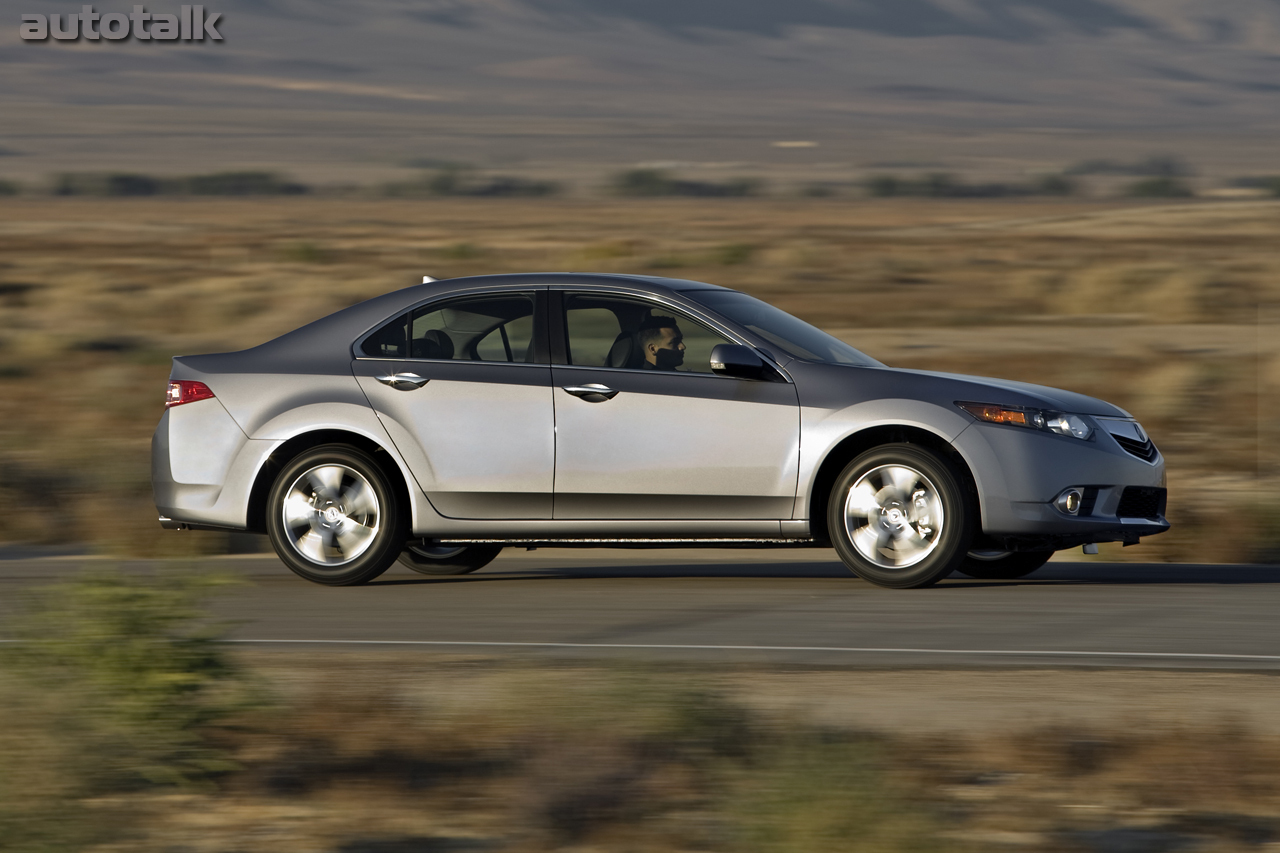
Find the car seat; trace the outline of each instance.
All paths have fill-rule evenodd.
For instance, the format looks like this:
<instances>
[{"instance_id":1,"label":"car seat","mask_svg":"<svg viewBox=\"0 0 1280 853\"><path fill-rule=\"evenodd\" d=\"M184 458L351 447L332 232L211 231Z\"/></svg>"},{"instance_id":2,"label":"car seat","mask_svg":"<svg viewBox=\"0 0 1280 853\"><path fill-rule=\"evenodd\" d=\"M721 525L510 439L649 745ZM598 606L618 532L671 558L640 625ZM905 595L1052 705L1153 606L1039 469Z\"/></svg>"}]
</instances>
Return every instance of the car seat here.
<instances>
[{"instance_id":1,"label":"car seat","mask_svg":"<svg viewBox=\"0 0 1280 853\"><path fill-rule=\"evenodd\" d=\"M440 359L445 360L453 358L455 350L453 340L442 330L435 329L426 331L421 338L412 341L412 357L420 359Z\"/></svg>"},{"instance_id":2,"label":"car seat","mask_svg":"<svg viewBox=\"0 0 1280 853\"><path fill-rule=\"evenodd\" d=\"M640 349L636 342L634 335L623 330L616 338L607 356L605 366L612 368L620 368L633 369L638 368L641 355Z\"/></svg>"}]
</instances>

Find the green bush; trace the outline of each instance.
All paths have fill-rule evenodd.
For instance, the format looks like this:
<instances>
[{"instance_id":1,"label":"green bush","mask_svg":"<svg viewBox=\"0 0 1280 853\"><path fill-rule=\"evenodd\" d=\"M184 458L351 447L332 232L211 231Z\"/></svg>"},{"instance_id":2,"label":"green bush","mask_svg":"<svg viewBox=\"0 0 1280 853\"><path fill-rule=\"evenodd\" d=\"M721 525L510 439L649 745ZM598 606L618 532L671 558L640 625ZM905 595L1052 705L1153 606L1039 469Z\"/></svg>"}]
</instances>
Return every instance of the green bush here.
<instances>
[{"instance_id":1,"label":"green bush","mask_svg":"<svg viewBox=\"0 0 1280 853\"><path fill-rule=\"evenodd\" d=\"M260 171L241 171L192 176L184 179L186 191L193 195L226 196L298 195L307 193L310 189L302 184L290 181L272 172Z\"/></svg>"},{"instance_id":2,"label":"green bush","mask_svg":"<svg viewBox=\"0 0 1280 853\"><path fill-rule=\"evenodd\" d=\"M1165 155L1153 155L1145 159L1128 163L1103 159L1095 159L1082 161L1068 168L1065 173L1069 176L1086 175L1122 175L1163 178L1187 177L1194 173L1192 169L1176 157Z\"/></svg>"},{"instance_id":3,"label":"green bush","mask_svg":"<svg viewBox=\"0 0 1280 853\"><path fill-rule=\"evenodd\" d=\"M102 569L36 592L26 614L15 621L15 642L0 657L0 709L7 721L0 735L0 850L67 850L117 832L122 815L93 803L96 798L149 788L201 785L234 767L212 737L246 703L245 680L228 659L220 640L225 627L209 622L201 606L203 598L225 580L175 572L137 579Z\"/></svg>"},{"instance_id":4,"label":"green bush","mask_svg":"<svg viewBox=\"0 0 1280 853\"><path fill-rule=\"evenodd\" d=\"M557 183L502 175L485 178L476 177L468 169L449 167L426 174L415 180L388 184L383 187L383 194L392 197L544 197L556 195L561 191Z\"/></svg>"},{"instance_id":5,"label":"green bush","mask_svg":"<svg viewBox=\"0 0 1280 853\"><path fill-rule=\"evenodd\" d=\"M806 732L797 734L754 757L750 766L740 768L722 794L724 806L744 850L756 853L844 853L848 851L877 851L881 853L924 853L928 851L950 849L936 838L936 822L920 803L915 803L889 783L879 764L879 749L873 741L850 735Z\"/></svg>"},{"instance_id":6,"label":"green bush","mask_svg":"<svg viewBox=\"0 0 1280 853\"><path fill-rule=\"evenodd\" d=\"M309 188L302 184L290 181L274 173L262 171L242 171L169 178L131 173L62 173L55 179L54 194L65 196L131 197L165 195L235 196L296 195L308 192Z\"/></svg>"},{"instance_id":7,"label":"green bush","mask_svg":"<svg viewBox=\"0 0 1280 853\"><path fill-rule=\"evenodd\" d=\"M722 183L684 180L678 179L661 170L641 168L624 171L615 176L612 183L613 191L619 195L631 197L651 197L674 196L697 197L744 197L758 194L761 188L760 182L747 178L737 178Z\"/></svg>"},{"instance_id":8,"label":"green bush","mask_svg":"<svg viewBox=\"0 0 1280 853\"><path fill-rule=\"evenodd\" d=\"M876 175L864 181L864 188L871 197L982 198L1015 197L1037 195L1064 196L1073 194L1076 188L1073 182L1061 175L1050 175L1042 177L1031 184L1009 183L969 183L948 173L935 173L916 178L905 178L894 175Z\"/></svg>"},{"instance_id":9,"label":"green bush","mask_svg":"<svg viewBox=\"0 0 1280 853\"><path fill-rule=\"evenodd\" d=\"M147 175L128 173L62 173L56 180L54 190L55 195L70 196L88 195L93 196L122 197L153 196L162 192L167 187L160 179Z\"/></svg>"},{"instance_id":10,"label":"green bush","mask_svg":"<svg viewBox=\"0 0 1280 853\"><path fill-rule=\"evenodd\" d=\"M19 194L21 190L20 185L15 182L7 180L0 180L0 196L14 196Z\"/></svg>"},{"instance_id":11,"label":"green bush","mask_svg":"<svg viewBox=\"0 0 1280 853\"><path fill-rule=\"evenodd\" d=\"M1125 189L1127 195L1138 198L1183 198L1193 196L1193 191L1184 183L1176 178L1168 177L1154 177L1134 182Z\"/></svg>"},{"instance_id":12,"label":"green bush","mask_svg":"<svg viewBox=\"0 0 1280 853\"><path fill-rule=\"evenodd\" d=\"M1243 188L1264 190L1274 196L1280 197L1280 175L1274 175L1270 176L1254 176L1239 178L1232 182L1232 186Z\"/></svg>"}]
</instances>

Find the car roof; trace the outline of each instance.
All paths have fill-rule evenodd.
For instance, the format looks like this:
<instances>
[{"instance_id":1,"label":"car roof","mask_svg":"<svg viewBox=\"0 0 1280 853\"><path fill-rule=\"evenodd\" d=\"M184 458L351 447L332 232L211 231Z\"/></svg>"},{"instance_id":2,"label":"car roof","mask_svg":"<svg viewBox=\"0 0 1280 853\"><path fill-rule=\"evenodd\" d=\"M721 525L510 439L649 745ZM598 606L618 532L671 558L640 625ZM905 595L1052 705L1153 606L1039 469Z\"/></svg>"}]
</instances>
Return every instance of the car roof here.
<instances>
[{"instance_id":1,"label":"car roof","mask_svg":"<svg viewBox=\"0 0 1280 853\"><path fill-rule=\"evenodd\" d=\"M676 291L707 290L722 290L726 288L704 282L666 277L631 274L566 272L540 272L532 273L481 275L438 280L427 283L428 287L449 283L451 289L461 286L526 285L532 286L581 284L585 285L640 284L649 288Z\"/></svg>"}]
</instances>

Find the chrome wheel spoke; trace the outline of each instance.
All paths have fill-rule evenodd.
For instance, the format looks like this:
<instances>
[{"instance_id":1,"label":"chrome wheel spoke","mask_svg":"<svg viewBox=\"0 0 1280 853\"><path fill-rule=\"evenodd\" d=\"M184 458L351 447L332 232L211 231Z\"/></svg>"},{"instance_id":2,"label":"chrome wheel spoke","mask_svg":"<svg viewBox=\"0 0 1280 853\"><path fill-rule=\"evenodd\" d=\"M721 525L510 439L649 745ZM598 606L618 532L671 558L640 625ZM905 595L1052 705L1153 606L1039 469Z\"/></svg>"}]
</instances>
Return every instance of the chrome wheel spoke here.
<instances>
[{"instance_id":1,"label":"chrome wheel spoke","mask_svg":"<svg viewBox=\"0 0 1280 853\"><path fill-rule=\"evenodd\" d=\"M328 559L322 534L314 530L309 530L293 541L293 545L301 554L314 562L323 563Z\"/></svg>"},{"instance_id":2,"label":"chrome wheel spoke","mask_svg":"<svg viewBox=\"0 0 1280 853\"><path fill-rule=\"evenodd\" d=\"M878 554L880 550L888 545L891 538L889 532L877 524L860 527L851 537L855 544L864 555Z\"/></svg>"},{"instance_id":3,"label":"chrome wheel spoke","mask_svg":"<svg viewBox=\"0 0 1280 853\"><path fill-rule=\"evenodd\" d=\"M379 500L373 486L361 472L346 465L333 463L314 467L300 474L286 492L279 513L288 541L296 553L308 562L320 568L335 568L356 560L371 547L381 527Z\"/></svg>"},{"instance_id":4,"label":"chrome wheel spoke","mask_svg":"<svg viewBox=\"0 0 1280 853\"><path fill-rule=\"evenodd\" d=\"M907 501L913 493L915 484L919 481L920 475L916 472L902 466L885 466L882 470L882 479L887 489L892 488L897 494L898 500Z\"/></svg>"},{"instance_id":5,"label":"chrome wheel spoke","mask_svg":"<svg viewBox=\"0 0 1280 853\"><path fill-rule=\"evenodd\" d=\"M309 497L301 492L294 489L287 497L284 506L284 521L287 528L296 528L304 525L309 527L316 513Z\"/></svg>"},{"instance_id":6,"label":"chrome wheel spoke","mask_svg":"<svg viewBox=\"0 0 1280 853\"><path fill-rule=\"evenodd\" d=\"M344 474L347 469L337 466L322 466L309 471L306 477L316 494L326 499L333 500L339 496Z\"/></svg>"},{"instance_id":7,"label":"chrome wheel spoke","mask_svg":"<svg viewBox=\"0 0 1280 853\"><path fill-rule=\"evenodd\" d=\"M943 507L936 488L921 472L901 464L879 466L864 473L848 490L845 500L845 527L850 541L861 556L878 567L889 569L907 568L922 561L936 548L943 529Z\"/></svg>"},{"instance_id":8,"label":"chrome wheel spoke","mask_svg":"<svg viewBox=\"0 0 1280 853\"><path fill-rule=\"evenodd\" d=\"M341 496L341 505L346 515L359 517L376 516L377 510L377 503L376 498L370 486L364 480L355 480Z\"/></svg>"},{"instance_id":9,"label":"chrome wheel spoke","mask_svg":"<svg viewBox=\"0 0 1280 853\"><path fill-rule=\"evenodd\" d=\"M336 547L344 555L357 555L362 552L375 534L376 530L365 525L348 520L334 531L334 535L337 541Z\"/></svg>"},{"instance_id":10,"label":"chrome wheel spoke","mask_svg":"<svg viewBox=\"0 0 1280 853\"><path fill-rule=\"evenodd\" d=\"M879 514L880 508L880 503L877 499L877 493L868 482L860 482L850 492L849 499L846 504L846 514L852 518L868 518Z\"/></svg>"}]
</instances>

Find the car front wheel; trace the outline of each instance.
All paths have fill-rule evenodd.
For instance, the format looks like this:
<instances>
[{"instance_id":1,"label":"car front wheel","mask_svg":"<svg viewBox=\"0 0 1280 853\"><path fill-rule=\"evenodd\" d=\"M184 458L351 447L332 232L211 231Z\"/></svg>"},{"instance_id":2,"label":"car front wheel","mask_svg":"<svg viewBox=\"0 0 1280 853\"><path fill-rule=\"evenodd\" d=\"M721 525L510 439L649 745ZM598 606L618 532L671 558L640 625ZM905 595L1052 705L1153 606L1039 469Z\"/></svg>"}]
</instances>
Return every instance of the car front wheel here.
<instances>
[{"instance_id":1,"label":"car front wheel","mask_svg":"<svg viewBox=\"0 0 1280 853\"><path fill-rule=\"evenodd\" d=\"M290 569L307 580L326 585L343 586L363 584L383 573L397 558L408 534L407 513L397 492L376 460L363 450L345 445L324 445L305 452L286 465L277 478L267 501L267 532L277 554Z\"/></svg>"},{"instance_id":2,"label":"car front wheel","mask_svg":"<svg viewBox=\"0 0 1280 853\"><path fill-rule=\"evenodd\" d=\"M456 546L440 544L422 540L411 540L398 558L401 563L414 571L429 575L459 575L473 572L490 563L502 550L501 546L491 545Z\"/></svg>"},{"instance_id":3,"label":"car front wheel","mask_svg":"<svg viewBox=\"0 0 1280 853\"><path fill-rule=\"evenodd\" d=\"M961 475L947 459L918 445L901 443L880 446L858 456L844 470L834 485L828 508L828 530L835 549L851 572L872 583L889 588L912 588L929 586L959 568L967 553L974 516Z\"/></svg>"}]
</instances>

